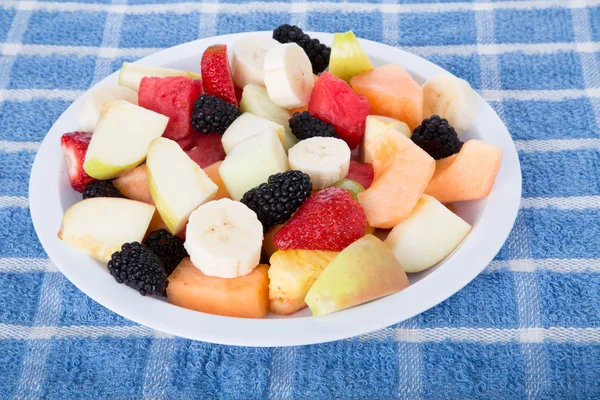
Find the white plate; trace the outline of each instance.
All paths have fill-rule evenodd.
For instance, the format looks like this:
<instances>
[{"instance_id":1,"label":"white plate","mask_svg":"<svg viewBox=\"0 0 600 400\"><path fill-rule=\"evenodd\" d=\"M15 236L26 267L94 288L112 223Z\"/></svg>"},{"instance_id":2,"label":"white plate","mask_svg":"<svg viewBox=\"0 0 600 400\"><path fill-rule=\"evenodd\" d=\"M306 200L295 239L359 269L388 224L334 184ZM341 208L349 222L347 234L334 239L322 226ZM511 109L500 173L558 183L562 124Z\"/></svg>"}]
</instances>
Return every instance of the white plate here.
<instances>
[{"instance_id":1,"label":"white plate","mask_svg":"<svg viewBox=\"0 0 600 400\"><path fill-rule=\"evenodd\" d=\"M369 303L323 317L313 318L307 308L291 317L283 318L274 316L261 320L234 318L211 315L176 307L158 299L140 296L137 292L123 285L117 284L102 264L59 240L57 236L63 214L68 207L81 199L81 195L71 189L60 145L60 138L63 133L77 130L77 111L85 95L74 102L58 119L46 136L37 154L31 173L29 195L31 214L37 234L48 255L66 277L81 290L103 306L131 320L155 329L183 337L221 344L252 346L281 346L310 344L338 340L384 328L414 316L440 303L458 291L478 275L500 250L512 227L518 211L521 192L521 173L516 149L506 128L498 116L482 98L478 97L479 111L471 128L463 139L477 138L502 147L504 151L502 164L494 186L487 199L458 204L457 213L474 227L469 235L453 254L434 268L410 276L411 286L403 291ZM202 39L164 50L140 60L140 64L198 71L201 55L207 46L217 43L225 43L230 48L243 33ZM413 54L372 41L361 40L361 44L375 66L390 62L404 66L420 84L433 75L447 71ZM117 73L113 73L96 85L118 84ZM333 37L330 33L310 33L330 45ZM270 35L270 31L255 34Z\"/></svg>"}]
</instances>

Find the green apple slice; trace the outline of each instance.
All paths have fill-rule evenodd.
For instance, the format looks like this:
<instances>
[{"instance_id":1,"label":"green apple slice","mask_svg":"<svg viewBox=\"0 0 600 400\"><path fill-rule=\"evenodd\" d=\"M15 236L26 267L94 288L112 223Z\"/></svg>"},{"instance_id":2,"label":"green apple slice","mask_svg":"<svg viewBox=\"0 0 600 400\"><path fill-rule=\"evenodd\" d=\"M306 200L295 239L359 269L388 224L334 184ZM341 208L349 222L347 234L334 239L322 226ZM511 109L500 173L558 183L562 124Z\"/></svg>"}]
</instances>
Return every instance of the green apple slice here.
<instances>
[{"instance_id":1,"label":"green apple slice","mask_svg":"<svg viewBox=\"0 0 600 400\"><path fill-rule=\"evenodd\" d=\"M186 76L195 79L201 79L201 75L193 72L179 70L147 66L126 62L124 62L121 67L119 73L118 83L120 86L124 86L136 91L139 91L140 82L143 77L157 77L180 76Z\"/></svg>"},{"instance_id":2,"label":"green apple slice","mask_svg":"<svg viewBox=\"0 0 600 400\"><path fill-rule=\"evenodd\" d=\"M154 139L161 136L167 125L169 118L165 116L122 100L106 102L88 148L83 168L88 175L99 180L113 179L143 162L146 156L150 142Z\"/></svg>"},{"instance_id":3,"label":"green apple slice","mask_svg":"<svg viewBox=\"0 0 600 400\"><path fill-rule=\"evenodd\" d=\"M249 84L244 87L240 104L240 108L242 112L248 112L276 123L284 127L286 142L285 148L288 149L298 143L298 139L292 134L289 125L290 115L288 111L272 102L265 87L254 84Z\"/></svg>"},{"instance_id":4,"label":"green apple slice","mask_svg":"<svg viewBox=\"0 0 600 400\"><path fill-rule=\"evenodd\" d=\"M348 82L354 76L364 72L371 71L373 67L368 57L362 48L358 40L352 30L344 33L335 33L332 44L329 68L329 72L333 75Z\"/></svg>"},{"instance_id":5,"label":"green apple slice","mask_svg":"<svg viewBox=\"0 0 600 400\"><path fill-rule=\"evenodd\" d=\"M267 182L269 177L274 174L287 171L289 167L287 156L277 134L273 131L265 131L249 138L240 143L231 150L219 167L219 173L233 200L239 201L247 191Z\"/></svg>"},{"instance_id":6,"label":"green apple slice","mask_svg":"<svg viewBox=\"0 0 600 400\"><path fill-rule=\"evenodd\" d=\"M392 251L379 239L370 234L355 241L336 256L317 279L305 297L305 301L314 316L320 316L344 309L397 292L409 286L408 278L400 263Z\"/></svg>"},{"instance_id":7,"label":"green apple slice","mask_svg":"<svg viewBox=\"0 0 600 400\"><path fill-rule=\"evenodd\" d=\"M245 112L232 123L223 134L222 139L222 144L226 154L227 154L239 143L259 133L269 130L275 131L286 150L287 148L284 126L264 118L260 117L248 112Z\"/></svg>"},{"instance_id":8,"label":"green apple slice","mask_svg":"<svg viewBox=\"0 0 600 400\"><path fill-rule=\"evenodd\" d=\"M406 271L410 273L422 271L436 264L453 252L455 248L459 245L471 230L471 226L433 197L427 195L423 195L409 216L393 228L384 242L394 253Z\"/></svg>"},{"instance_id":9,"label":"green apple slice","mask_svg":"<svg viewBox=\"0 0 600 400\"><path fill-rule=\"evenodd\" d=\"M217 191L218 187L206 174L181 148L176 142L165 138L156 138L149 146L147 161L147 176L151 195L161 217L167 226L168 230L174 235L178 234L185 226L190 214L201 205L213 199Z\"/></svg>"},{"instance_id":10,"label":"green apple slice","mask_svg":"<svg viewBox=\"0 0 600 400\"><path fill-rule=\"evenodd\" d=\"M123 244L136 241L142 241L155 211L154 206L138 201L120 198L97 197L80 201L69 208L64 214L58 238L82 250L96 259L105 263L109 261L113 253L120 250Z\"/></svg>"}]
</instances>

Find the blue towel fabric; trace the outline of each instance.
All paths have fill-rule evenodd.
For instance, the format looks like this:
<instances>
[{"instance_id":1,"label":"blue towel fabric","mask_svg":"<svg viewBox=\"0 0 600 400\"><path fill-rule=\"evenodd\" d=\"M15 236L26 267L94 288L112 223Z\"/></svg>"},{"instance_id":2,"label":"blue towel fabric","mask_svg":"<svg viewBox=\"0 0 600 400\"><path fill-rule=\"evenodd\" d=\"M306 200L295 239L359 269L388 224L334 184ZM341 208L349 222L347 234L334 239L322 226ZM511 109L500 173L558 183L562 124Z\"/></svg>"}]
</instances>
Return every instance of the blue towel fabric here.
<instances>
[{"instance_id":1,"label":"blue towel fabric","mask_svg":"<svg viewBox=\"0 0 600 400\"><path fill-rule=\"evenodd\" d=\"M204 4L166 0L82 0L78 2L1 0L0 11L0 288L0 398L91 399L395 399L600 399L600 4L599 0L481 1L432 0L324 2L216 1ZM468 80L492 105L506 123L516 143L523 171L523 200L516 224L504 247L485 271L464 289L440 305L408 321L359 338L318 345L272 349L221 346L167 336L130 322L97 304L68 282L48 259L33 230L27 201L29 173L37 148L52 123L79 94L122 64L158 50L202 37L253 30L270 30L282 23L294 23L307 30L332 32L353 29L358 36L405 48Z\"/></svg>"}]
</instances>

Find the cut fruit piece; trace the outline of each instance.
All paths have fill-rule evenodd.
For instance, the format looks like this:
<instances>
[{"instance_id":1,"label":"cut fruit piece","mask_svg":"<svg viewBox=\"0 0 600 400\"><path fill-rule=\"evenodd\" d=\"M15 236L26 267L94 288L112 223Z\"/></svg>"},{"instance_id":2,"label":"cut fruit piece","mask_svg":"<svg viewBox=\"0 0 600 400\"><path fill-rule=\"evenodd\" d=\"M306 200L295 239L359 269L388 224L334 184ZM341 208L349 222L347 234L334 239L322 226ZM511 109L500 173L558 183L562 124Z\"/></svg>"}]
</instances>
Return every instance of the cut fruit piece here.
<instances>
[{"instance_id":1,"label":"cut fruit piece","mask_svg":"<svg viewBox=\"0 0 600 400\"><path fill-rule=\"evenodd\" d=\"M332 187L338 187L347 190L352 196L356 200L358 200L358 193L363 192L365 189L361 184L354 180L344 178L333 184Z\"/></svg>"},{"instance_id":2,"label":"cut fruit piece","mask_svg":"<svg viewBox=\"0 0 600 400\"><path fill-rule=\"evenodd\" d=\"M145 239L153 232L163 229L168 230L167 226L162 219L159 212L156 210L151 220L145 235L144 238ZM184 240L185 240L185 228L180 232L176 236Z\"/></svg>"},{"instance_id":3,"label":"cut fruit piece","mask_svg":"<svg viewBox=\"0 0 600 400\"><path fill-rule=\"evenodd\" d=\"M183 229L192 211L201 205L213 199L218 189L216 185L194 161L189 158L176 142L165 138L157 138L150 145L147 161L147 171L148 183L152 197L163 220L171 233L175 235Z\"/></svg>"},{"instance_id":4,"label":"cut fruit piece","mask_svg":"<svg viewBox=\"0 0 600 400\"><path fill-rule=\"evenodd\" d=\"M272 312L281 315L290 315L300 310L306 306L304 299L309 290L313 284L327 266L339 253L337 252L314 250L280 250L273 254L270 260L269 277L270 281L269 290L270 307Z\"/></svg>"},{"instance_id":5,"label":"cut fruit piece","mask_svg":"<svg viewBox=\"0 0 600 400\"><path fill-rule=\"evenodd\" d=\"M287 110L278 106L272 102L265 87L253 84L250 84L244 87L242 98L240 102L240 111L247 112L266 119L284 127L286 140L286 148L288 149L294 146L299 141L291 132L289 125L290 115Z\"/></svg>"},{"instance_id":6,"label":"cut fruit piece","mask_svg":"<svg viewBox=\"0 0 600 400\"><path fill-rule=\"evenodd\" d=\"M264 85L264 72L263 67L266 54L273 47L279 45L277 41L269 37L253 35L244 35L234 43L233 49L232 66L232 70L233 80L236 87L242 88L249 84Z\"/></svg>"},{"instance_id":7,"label":"cut fruit piece","mask_svg":"<svg viewBox=\"0 0 600 400\"><path fill-rule=\"evenodd\" d=\"M138 94L133 90L123 86L108 85L106 86L98 87L91 90L91 91L82 104L79 110L78 120L80 130L90 132L94 131L105 103L114 100L124 100L137 105L138 103Z\"/></svg>"},{"instance_id":8,"label":"cut fruit piece","mask_svg":"<svg viewBox=\"0 0 600 400\"><path fill-rule=\"evenodd\" d=\"M217 44L208 47L202 55L201 64L201 71L205 93L209 95L216 96L229 103L238 106L234 85L230 70L227 52L227 46L224 44Z\"/></svg>"},{"instance_id":9,"label":"cut fruit piece","mask_svg":"<svg viewBox=\"0 0 600 400\"><path fill-rule=\"evenodd\" d=\"M344 81L324 71L315 84L312 94L308 109L310 114L323 120L334 126L339 137L345 141L352 150L360 144L364 135L366 118L369 114L370 110L369 102L365 96L355 93L349 85Z\"/></svg>"},{"instance_id":10,"label":"cut fruit piece","mask_svg":"<svg viewBox=\"0 0 600 400\"><path fill-rule=\"evenodd\" d=\"M167 117L123 100L118 100L106 103L89 146L84 164L84 168L87 174L99 180L106 180L115 178L142 163L146 157L149 145L152 140L161 136L165 129L169 119Z\"/></svg>"},{"instance_id":11,"label":"cut fruit piece","mask_svg":"<svg viewBox=\"0 0 600 400\"><path fill-rule=\"evenodd\" d=\"M387 64L370 71L357 75L350 80L350 84L355 91L366 96L371 106L371 113L387 116L405 122L412 131L420 124L423 118L423 92L421 87L403 67L393 64Z\"/></svg>"},{"instance_id":12,"label":"cut fruit piece","mask_svg":"<svg viewBox=\"0 0 600 400\"><path fill-rule=\"evenodd\" d=\"M285 250L299 249L304 250L317 250L340 251L353 242L364 235L367 225L366 217L362 208L349 192L344 189L331 187L320 191L307 199L300 207L288 222L274 236L274 245L280 249Z\"/></svg>"},{"instance_id":13,"label":"cut fruit piece","mask_svg":"<svg viewBox=\"0 0 600 400\"><path fill-rule=\"evenodd\" d=\"M152 198L148 184L147 171L147 164L143 164L122 175L113 181L114 186L125 196L130 199L141 201L148 204L154 205L154 202Z\"/></svg>"},{"instance_id":14,"label":"cut fruit piece","mask_svg":"<svg viewBox=\"0 0 600 400\"><path fill-rule=\"evenodd\" d=\"M266 233L263 241L262 254L263 259L268 263L272 255L279 250L274 243L274 236L283 226L283 224L279 225L276 225L270 228L268 232Z\"/></svg>"},{"instance_id":15,"label":"cut fruit piece","mask_svg":"<svg viewBox=\"0 0 600 400\"><path fill-rule=\"evenodd\" d=\"M361 163L371 163L372 161L366 149L366 144L375 136L384 132L388 128L394 128L409 138L412 136L412 132L406 123L388 117L375 115L369 115L366 119L366 123L365 134L359 150L359 156L358 158Z\"/></svg>"},{"instance_id":16,"label":"cut fruit piece","mask_svg":"<svg viewBox=\"0 0 600 400\"><path fill-rule=\"evenodd\" d=\"M142 79L139 90L139 106L169 117L169 122L163 134L163 137L174 140L179 140L192 134L193 129L190 123L194 102L202 93L202 81L180 76L176 77L166 77L162 78L152 77L146 77Z\"/></svg>"},{"instance_id":17,"label":"cut fruit piece","mask_svg":"<svg viewBox=\"0 0 600 400\"><path fill-rule=\"evenodd\" d=\"M264 64L265 84L270 98L276 105L286 108L300 107L308 104L310 100L314 82L311 63L305 51L296 43L288 43L271 47L265 57Z\"/></svg>"},{"instance_id":18,"label":"cut fruit piece","mask_svg":"<svg viewBox=\"0 0 600 400\"><path fill-rule=\"evenodd\" d=\"M204 171L209 178L219 187L215 195L214 200L218 200L222 198L231 198L231 197L219 173L219 168L222 162L223 161L219 161L203 169Z\"/></svg>"},{"instance_id":19,"label":"cut fruit piece","mask_svg":"<svg viewBox=\"0 0 600 400\"><path fill-rule=\"evenodd\" d=\"M262 117L257 116L248 112L245 112L232 123L227 129L222 136L222 143L225 153L229 153L237 144L250 137L268 130L274 131L278 136L284 147L287 150L285 131L283 126Z\"/></svg>"},{"instance_id":20,"label":"cut fruit piece","mask_svg":"<svg viewBox=\"0 0 600 400\"><path fill-rule=\"evenodd\" d=\"M432 176L435 169L435 161L425 152L404 135L396 130L388 128L384 133L376 136L367 144L367 150L372 157L375 177L371 187L358 195L359 202L365 211L369 225L378 228L391 228L399 223L408 216L417 203Z\"/></svg>"},{"instance_id":21,"label":"cut fruit piece","mask_svg":"<svg viewBox=\"0 0 600 400\"><path fill-rule=\"evenodd\" d=\"M58 238L84 251L99 261L107 263L113 253L120 250L123 244L136 241L141 242L146 232L155 211L155 207L142 202L120 198L97 197L84 200L74 204L64 214Z\"/></svg>"},{"instance_id":22,"label":"cut fruit piece","mask_svg":"<svg viewBox=\"0 0 600 400\"><path fill-rule=\"evenodd\" d=\"M448 120L449 124L455 128L456 132L460 135L468 130L477 112L477 98L475 93L468 82L448 74L433 76L423 86L423 114L425 118L433 115L437 115Z\"/></svg>"},{"instance_id":23,"label":"cut fruit piece","mask_svg":"<svg viewBox=\"0 0 600 400\"><path fill-rule=\"evenodd\" d=\"M362 164L353 160L350 163L348 173L345 178L351 180L358 182L365 190L371 187L372 183L374 179L374 170L372 164L366 163L367 164Z\"/></svg>"},{"instance_id":24,"label":"cut fruit piece","mask_svg":"<svg viewBox=\"0 0 600 400\"><path fill-rule=\"evenodd\" d=\"M460 244L472 228L469 224L453 213L433 197L423 195L409 216L393 228L385 241L385 243L394 253L407 273L419 272L431 267L445 258Z\"/></svg>"},{"instance_id":25,"label":"cut fruit piece","mask_svg":"<svg viewBox=\"0 0 600 400\"><path fill-rule=\"evenodd\" d=\"M313 137L301 141L289 150L289 163L291 169L301 171L308 175L312 184L313 189L320 190L330 186L347 176L350 162L351 152L348 146L343 140L331 137Z\"/></svg>"},{"instance_id":26,"label":"cut fruit piece","mask_svg":"<svg viewBox=\"0 0 600 400\"><path fill-rule=\"evenodd\" d=\"M201 79L201 75L197 73L172 69L146 66L127 62L124 62L119 72L118 84L121 86L127 87L137 92L139 88L142 78L148 77L185 76L194 79Z\"/></svg>"},{"instance_id":27,"label":"cut fruit piece","mask_svg":"<svg viewBox=\"0 0 600 400\"><path fill-rule=\"evenodd\" d=\"M435 172L424 193L434 197L439 201L445 203L450 202L474 200L486 197L492 189L501 164L503 149L476 139L472 139L464 143L458 154L436 161Z\"/></svg>"},{"instance_id":28,"label":"cut fruit piece","mask_svg":"<svg viewBox=\"0 0 600 400\"><path fill-rule=\"evenodd\" d=\"M185 258L177 267L168 279L168 285L166 290L169 303L185 308L206 313L231 317L250 318L264 318L269 310L269 282L267 265L260 265L247 275L231 279L208 276L204 274L192 264L189 258Z\"/></svg>"},{"instance_id":29,"label":"cut fruit piece","mask_svg":"<svg viewBox=\"0 0 600 400\"><path fill-rule=\"evenodd\" d=\"M335 257L312 286L305 299L314 316L320 316L367 302L402 290L409 286L409 281L400 263L393 253L383 242L372 235L366 235L350 245Z\"/></svg>"},{"instance_id":30,"label":"cut fruit piece","mask_svg":"<svg viewBox=\"0 0 600 400\"><path fill-rule=\"evenodd\" d=\"M86 132L70 132L62 135L61 138L61 146L71 186L75 190L81 193L84 191L88 183L95 181L95 179L87 174L84 169L84 165L86 154L93 134Z\"/></svg>"},{"instance_id":31,"label":"cut fruit piece","mask_svg":"<svg viewBox=\"0 0 600 400\"><path fill-rule=\"evenodd\" d=\"M333 75L347 82L355 75L372 70L373 66L361 46L353 31L349 31L344 33L334 33L329 66L329 72Z\"/></svg>"},{"instance_id":32,"label":"cut fruit piece","mask_svg":"<svg viewBox=\"0 0 600 400\"><path fill-rule=\"evenodd\" d=\"M267 182L270 176L280 172L284 172L289 169L287 156L277 134L273 131L266 131L259 134L255 135L240 143L234 148L230 152L220 166L219 170L221 177L233 199L239 201L247 191Z\"/></svg>"},{"instance_id":33,"label":"cut fruit piece","mask_svg":"<svg viewBox=\"0 0 600 400\"><path fill-rule=\"evenodd\" d=\"M185 151L188 156L202 168L205 168L219 161L224 160L226 155L221 142L222 135L216 133L210 134L204 134L194 133L190 136L193 138L193 145Z\"/></svg>"},{"instance_id":34,"label":"cut fruit piece","mask_svg":"<svg viewBox=\"0 0 600 400\"><path fill-rule=\"evenodd\" d=\"M234 278L248 274L259 264L263 237L263 229L255 213L242 203L223 198L219 200L212 201L197 208L190 216L186 232L186 240L184 245L194 265L205 274L222 278Z\"/></svg>"}]
</instances>

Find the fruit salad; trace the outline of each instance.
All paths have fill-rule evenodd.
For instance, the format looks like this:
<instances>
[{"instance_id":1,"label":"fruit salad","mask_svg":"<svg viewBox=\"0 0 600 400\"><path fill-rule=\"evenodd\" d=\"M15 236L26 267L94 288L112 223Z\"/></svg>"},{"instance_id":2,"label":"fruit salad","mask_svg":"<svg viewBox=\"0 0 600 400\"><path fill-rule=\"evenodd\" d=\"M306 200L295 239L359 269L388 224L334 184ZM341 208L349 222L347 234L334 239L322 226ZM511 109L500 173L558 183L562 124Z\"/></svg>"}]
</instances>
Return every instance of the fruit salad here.
<instances>
[{"instance_id":1,"label":"fruit salad","mask_svg":"<svg viewBox=\"0 0 600 400\"><path fill-rule=\"evenodd\" d=\"M314 316L321 316L401 291L410 285L407 275L429 269L450 255L471 231L471 225L454 213L452 203L486 198L492 188L502 160L502 148L477 140L460 138L469 129L477 112L476 94L468 83L449 74L432 77L421 86L401 65L387 64L374 67L353 32L335 33L331 49L296 26L282 25L273 30L272 38L247 34L237 41L229 53L226 45L214 43L198 59L199 71L183 71L124 63L119 74L119 85L94 88L81 105L78 131L63 134L61 144L72 189L82 193L82 200L65 211L58 238L105 264L114 279L146 296L158 296L179 307L230 317L263 318L269 313L289 316L308 306Z\"/></svg>"}]
</instances>

